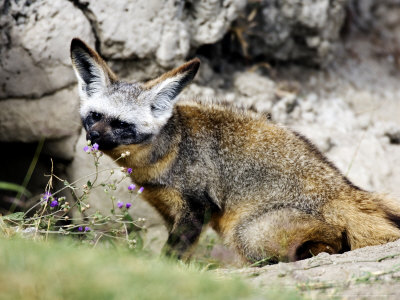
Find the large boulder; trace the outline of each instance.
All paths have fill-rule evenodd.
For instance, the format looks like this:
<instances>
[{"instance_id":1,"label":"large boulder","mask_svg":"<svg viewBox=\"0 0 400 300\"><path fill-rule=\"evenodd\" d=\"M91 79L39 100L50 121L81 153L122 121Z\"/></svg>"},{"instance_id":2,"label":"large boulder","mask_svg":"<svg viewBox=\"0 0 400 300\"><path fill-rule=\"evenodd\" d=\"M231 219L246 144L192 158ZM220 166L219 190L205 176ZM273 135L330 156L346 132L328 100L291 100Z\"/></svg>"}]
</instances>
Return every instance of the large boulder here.
<instances>
[{"instance_id":1,"label":"large boulder","mask_svg":"<svg viewBox=\"0 0 400 300\"><path fill-rule=\"evenodd\" d=\"M131 1L118 1L107 0L103 1L77 1L80 7L91 19L97 35L101 52L105 57L115 59L143 59L148 58L153 59L159 64L166 67L171 66L178 61L185 59L192 50L203 44L214 43L223 37L233 20L237 17L238 11L242 9L247 1L243 0L217 0L195 1L175 1L171 0L165 1L152 0L146 1L139 0Z\"/></svg>"},{"instance_id":2,"label":"large boulder","mask_svg":"<svg viewBox=\"0 0 400 300\"><path fill-rule=\"evenodd\" d=\"M31 1L13 1L4 1L0 8L1 12L0 25L0 75L1 81L0 98L31 97L37 98L45 94L49 94L74 83L75 79L71 66L69 55L69 41L76 36L80 36L92 44L94 40L90 24L82 12L76 9L71 2L60 0L47 1L43 0Z\"/></svg>"},{"instance_id":3,"label":"large boulder","mask_svg":"<svg viewBox=\"0 0 400 300\"><path fill-rule=\"evenodd\" d=\"M23 142L34 142L40 140L41 138L52 139L64 138L70 136L77 135L81 126L78 112L79 106L79 102L77 96L77 92L75 88L70 87L61 90L49 95L36 100L21 98L17 98L4 101L0 101L0 140L6 142L20 141Z\"/></svg>"},{"instance_id":4,"label":"large boulder","mask_svg":"<svg viewBox=\"0 0 400 300\"><path fill-rule=\"evenodd\" d=\"M79 102L74 86L76 81L72 68L69 56L69 41L76 36L80 36L90 43L94 43L94 37L91 26L85 15L70 2L61 0L47 1L42 0L30 1L20 1L13 0L1 2L0 7L0 114L0 142L19 142L32 143L45 138L46 142L43 151L53 157L69 160L73 158L74 145L76 141L80 126L78 110ZM19 158L9 157L10 161Z\"/></svg>"}]
</instances>

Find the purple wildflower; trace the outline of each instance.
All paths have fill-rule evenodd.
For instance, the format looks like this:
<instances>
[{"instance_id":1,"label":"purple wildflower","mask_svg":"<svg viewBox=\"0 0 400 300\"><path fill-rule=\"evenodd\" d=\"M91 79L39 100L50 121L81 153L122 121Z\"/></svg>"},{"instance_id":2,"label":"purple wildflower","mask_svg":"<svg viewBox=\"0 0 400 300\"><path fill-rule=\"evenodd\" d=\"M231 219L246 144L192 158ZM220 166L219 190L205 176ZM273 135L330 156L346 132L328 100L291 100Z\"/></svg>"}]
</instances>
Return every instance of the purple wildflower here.
<instances>
[{"instance_id":1,"label":"purple wildflower","mask_svg":"<svg viewBox=\"0 0 400 300\"><path fill-rule=\"evenodd\" d=\"M138 191L138 194L141 194L143 192L144 188L145 187L141 187Z\"/></svg>"},{"instance_id":2,"label":"purple wildflower","mask_svg":"<svg viewBox=\"0 0 400 300\"><path fill-rule=\"evenodd\" d=\"M87 226L84 228L85 233L86 232L91 231L91 228Z\"/></svg>"},{"instance_id":3,"label":"purple wildflower","mask_svg":"<svg viewBox=\"0 0 400 300\"><path fill-rule=\"evenodd\" d=\"M59 205L58 201L56 199L52 201L50 205L50 207L55 207Z\"/></svg>"},{"instance_id":4,"label":"purple wildflower","mask_svg":"<svg viewBox=\"0 0 400 300\"><path fill-rule=\"evenodd\" d=\"M132 168L128 168L127 171L128 174L131 174L132 172Z\"/></svg>"},{"instance_id":5,"label":"purple wildflower","mask_svg":"<svg viewBox=\"0 0 400 300\"><path fill-rule=\"evenodd\" d=\"M43 200L47 201L52 195L49 191L46 191L44 195L43 196Z\"/></svg>"},{"instance_id":6,"label":"purple wildflower","mask_svg":"<svg viewBox=\"0 0 400 300\"><path fill-rule=\"evenodd\" d=\"M127 204L126 202L126 208L129 209L130 208L132 204L128 202Z\"/></svg>"},{"instance_id":7,"label":"purple wildflower","mask_svg":"<svg viewBox=\"0 0 400 300\"><path fill-rule=\"evenodd\" d=\"M136 188L135 184L131 184L128 186L128 190L130 191L132 191Z\"/></svg>"},{"instance_id":8,"label":"purple wildflower","mask_svg":"<svg viewBox=\"0 0 400 300\"><path fill-rule=\"evenodd\" d=\"M93 145L91 149L93 151L98 151L99 147L100 146L96 143L94 144Z\"/></svg>"},{"instance_id":9,"label":"purple wildflower","mask_svg":"<svg viewBox=\"0 0 400 300\"><path fill-rule=\"evenodd\" d=\"M78 231L82 232L83 231L83 227L81 226L79 226L78 229Z\"/></svg>"},{"instance_id":10,"label":"purple wildflower","mask_svg":"<svg viewBox=\"0 0 400 300\"><path fill-rule=\"evenodd\" d=\"M88 147L87 145L82 149L87 153L91 152L90 151L89 145Z\"/></svg>"},{"instance_id":11,"label":"purple wildflower","mask_svg":"<svg viewBox=\"0 0 400 300\"><path fill-rule=\"evenodd\" d=\"M122 201L118 201L117 204L118 208L122 209L121 208L125 205L124 204Z\"/></svg>"}]
</instances>

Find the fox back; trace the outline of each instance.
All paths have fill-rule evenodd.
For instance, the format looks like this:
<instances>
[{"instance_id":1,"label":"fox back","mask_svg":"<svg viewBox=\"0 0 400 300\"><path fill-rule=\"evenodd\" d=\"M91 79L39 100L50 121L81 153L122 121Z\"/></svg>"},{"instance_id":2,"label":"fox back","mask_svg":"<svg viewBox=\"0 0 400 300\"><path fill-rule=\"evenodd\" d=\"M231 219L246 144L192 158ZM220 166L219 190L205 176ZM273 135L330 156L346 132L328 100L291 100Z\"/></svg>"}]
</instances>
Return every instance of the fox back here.
<instances>
[{"instance_id":1,"label":"fox back","mask_svg":"<svg viewBox=\"0 0 400 300\"><path fill-rule=\"evenodd\" d=\"M284 127L271 122L262 115L251 112L214 104L206 104L196 101L177 101L177 96L194 77L201 62L195 59L153 80L146 82L129 83L120 81L95 51L76 38L71 42L71 57L78 80L81 102L80 115L89 140L100 145L100 150L115 159L128 150L132 155L118 160L119 165L135 169L131 176L134 183L144 186L143 196L162 215L169 230L169 236L164 249L164 253L180 258L188 256L205 226L209 224L220 234L225 242L239 253L246 261L255 262L292 261L309 257L321 252L338 253L365 246L385 243L400 238L400 207L395 201L363 190L355 186L304 137Z\"/></svg>"}]
</instances>

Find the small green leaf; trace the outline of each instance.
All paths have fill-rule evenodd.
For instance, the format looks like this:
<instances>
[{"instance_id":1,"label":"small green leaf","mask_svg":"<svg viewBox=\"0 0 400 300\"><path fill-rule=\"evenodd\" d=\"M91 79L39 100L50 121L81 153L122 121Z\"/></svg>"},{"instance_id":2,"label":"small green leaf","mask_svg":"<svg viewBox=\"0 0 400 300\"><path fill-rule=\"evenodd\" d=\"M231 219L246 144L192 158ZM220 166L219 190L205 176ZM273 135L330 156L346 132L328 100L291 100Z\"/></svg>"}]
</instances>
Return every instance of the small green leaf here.
<instances>
[{"instance_id":1,"label":"small green leaf","mask_svg":"<svg viewBox=\"0 0 400 300\"><path fill-rule=\"evenodd\" d=\"M24 214L23 212L17 212L15 213L14 213L1 217L3 220L18 221L19 221L23 220Z\"/></svg>"},{"instance_id":2,"label":"small green leaf","mask_svg":"<svg viewBox=\"0 0 400 300\"><path fill-rule=\"evenodd\" d=\"M126 221L133 221L133 219L129 213L127 212L125 212L123 216L123 220Z\"/></svg>"},{"instance_id":3,"label":"small green leaf","mask_svg":"<svg viewBox=\"0 0 400 300\"><path fill-rule=\"evenodd\" d=\"M98 220L103 218L102 214L98 211L96 211L93 217L96 219L98 219Z\"/></svg>"},{"instance_id":4,"label":"small green leaf","mask_svg":"<svg viewBox=\"0 0 400 300\"><path fill-rule=\"evenodd\" d=\"M92 187L92 184L90 180L88 180L87 183L87 185L89 188Z\"/></svg>"}]
</instances>

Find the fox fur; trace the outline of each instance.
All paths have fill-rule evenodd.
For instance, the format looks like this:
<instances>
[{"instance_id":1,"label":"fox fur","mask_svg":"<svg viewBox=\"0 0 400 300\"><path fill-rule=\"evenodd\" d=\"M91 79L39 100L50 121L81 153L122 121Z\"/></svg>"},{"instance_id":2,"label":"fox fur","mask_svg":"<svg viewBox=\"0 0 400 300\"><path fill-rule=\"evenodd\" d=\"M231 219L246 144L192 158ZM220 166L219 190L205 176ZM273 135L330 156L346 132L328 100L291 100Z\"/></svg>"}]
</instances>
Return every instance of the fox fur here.
<instances>
[{"instance_id":1,"label":"fox fur","mask_svg":"<svg viewBox=\"0 0 400 300\"><path fill-rule=\"evenodd\" d=\"M151 81L131 83L120 81L96 52L79 39L73 39L71 45L71 56L74 69L78 79L81 102L80 114L89 139L99 144L101 150L115 160L128 150L131 155L119 160L120 165L134 170L131 176L133 182L144 187L143 196L164 218L169 234L164 250L166 254L182 258L187 257L207 224L211 225L229 246L234 249L248 262L266 261L270 262L294 261L316 255L321 252L338 253L366 246L386 243L400 238L400 205L387 197L362 190L353 184L303 136L283 126L273 123L261 114L218 105L189 100L176 101L178 94L194 77L201 63L197 58Z\"/></svg>"}]
</instances>

